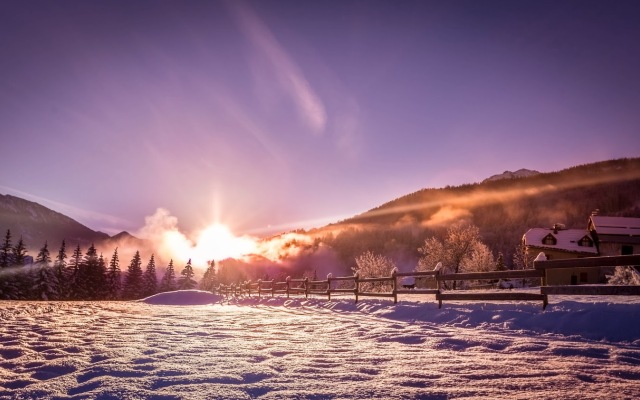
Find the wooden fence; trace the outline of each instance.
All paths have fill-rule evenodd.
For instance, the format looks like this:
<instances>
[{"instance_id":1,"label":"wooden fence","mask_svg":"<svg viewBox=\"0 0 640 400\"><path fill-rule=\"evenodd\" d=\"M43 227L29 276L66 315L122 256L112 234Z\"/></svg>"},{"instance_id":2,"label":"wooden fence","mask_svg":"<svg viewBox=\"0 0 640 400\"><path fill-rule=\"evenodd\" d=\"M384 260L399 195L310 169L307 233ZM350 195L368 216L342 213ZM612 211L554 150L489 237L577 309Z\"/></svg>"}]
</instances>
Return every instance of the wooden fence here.
<instances>
[{"instance_id":1,"label":"wooden fence","mask_svg":"<svg viewBox=\"0 0 640 400\"><path fill-rule=\"evenodd\" d=\"M226 296L235 296L256 294L259 298L265 295L275 296L277 294L284 295L288 298L292 295L304 295L306 299L311 295L327 296L330 301L332 294L353 294L356 304L360 297L383 297L392 298L395 304L398 300L398 294L410 295L419 294L433 294L441 307L443 301L542 301L543 309L548 305L548 295L640 295L640 286L596 285L546 286L547 270L562 268L595 267L624 265L640 265L640 255L596 257L574 259L543 261L534 261L534 269L501 271L443 274L440 265L432 271L416 272L399 272L394 269L390 276L361 278L358 274L352 276L336 277L329 274L325 280L294 279L288 277L283 281L271 280L267 281L247 282L236 285L220 285L218 292ZM467 291L443 290L445 281L472 281L514 279L541 279L540 293L506 290L499 292L489 292L477 290ZM424 278L432 278L435 288L417 288L411 289L399 288L398 279L403 277ZM376 283L385 284L390 290L377 292L362 290L363 284Z\"/></svg>"}]
</instances>

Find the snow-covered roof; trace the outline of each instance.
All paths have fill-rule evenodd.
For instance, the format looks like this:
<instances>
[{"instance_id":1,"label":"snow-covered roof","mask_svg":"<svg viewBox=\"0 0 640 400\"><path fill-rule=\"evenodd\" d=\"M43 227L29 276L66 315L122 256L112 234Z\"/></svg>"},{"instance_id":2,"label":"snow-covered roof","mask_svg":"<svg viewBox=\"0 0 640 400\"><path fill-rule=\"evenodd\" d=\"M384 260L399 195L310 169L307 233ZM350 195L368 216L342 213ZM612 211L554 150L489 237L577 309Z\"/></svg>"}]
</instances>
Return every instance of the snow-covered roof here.
<instances>
[{"instance_id":1,"label":"snow-covered roof","mask_svg":"<svg viewBox=\"0 0 640 400\"><path fill-rule=\"evenodd\" d=\"M613 235L636 236L640 236L640 218L616 217L600 216L594 215L590 217L592 228L596 231L598 235Z\"/></svg>"},{"instance_id":2,"label":"snow-covered roof","mask_svg":"<svg viewBox=\"0 0 640 400\"><path fill-rule=\"evenodd\" d=\"M570 252L596 254L598 252L590 233L585 229L564 229L536 228L531 228L524 234L525 245L542 249L552 249ZM580 246L579 241L586 236L591 240L592 246ZM543 239L549 235L555 238L555 244L545 244Z\"/></svg>"}]
</instances>

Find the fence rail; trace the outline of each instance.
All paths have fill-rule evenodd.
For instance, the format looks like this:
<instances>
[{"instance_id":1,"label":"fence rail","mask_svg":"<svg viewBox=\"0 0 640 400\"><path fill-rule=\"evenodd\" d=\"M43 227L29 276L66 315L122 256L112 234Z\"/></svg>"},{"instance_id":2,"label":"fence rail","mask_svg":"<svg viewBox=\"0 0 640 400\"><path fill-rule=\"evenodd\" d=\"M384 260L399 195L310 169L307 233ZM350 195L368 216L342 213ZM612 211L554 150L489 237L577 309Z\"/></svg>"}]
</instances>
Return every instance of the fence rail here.
<instances>
[{"instance_id":1,"label":"fence rail","mask_svg":"<svg viewBox=\"0 0 640 400\"><path fill-rule=\"evenodd\" d=\"M219 285L218 292L226 296L239 296L257 294L259 298L266 293L273 297L277 294L296 295L304 294L305 298L314 295L326 296L330 300L332 294L351 294L355 296L355 303L361 297L375 297L392 298L396 304L400 295L434 294L440 308L443 301L542 301L543 309L548 305L548 295L640 295L640 286L594 285L546 286L546 278L547 270L567 268L640 265L640 255L627 255L543 261L534 261L534 269L465 273L455 273L443 274L440 262L434 271L399 272L394 269L388 277L368 277L362 278L357 274L350 276L334 277L330 273L325 280L294 279L287 277L285 281L261 280L234 285ZM445 281L467 281L513 279L541 278L540 293L514 291L496 292L468 291L452 291L443 289ZM399 289L398 279L407 277L419 278L432 277L436 288L427 288ZM387 291L371 291L368 285L364 290L360 284L371 284L386 283ZM350 287L335 287L334 282L354 282Z\"/></svg>"}]
</instances>

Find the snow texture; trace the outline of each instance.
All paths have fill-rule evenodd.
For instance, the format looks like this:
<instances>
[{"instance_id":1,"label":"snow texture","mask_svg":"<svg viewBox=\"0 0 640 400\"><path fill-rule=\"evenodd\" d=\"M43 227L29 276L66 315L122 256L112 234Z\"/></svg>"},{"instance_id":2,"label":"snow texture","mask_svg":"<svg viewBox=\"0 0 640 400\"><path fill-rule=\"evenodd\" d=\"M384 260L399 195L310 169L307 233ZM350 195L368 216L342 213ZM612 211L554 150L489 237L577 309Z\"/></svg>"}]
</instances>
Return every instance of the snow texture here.
<instances>
[{"instance_id":1,"label":"snow texture","mask_svg":"<svg viewBox=\"0 0 640 400\"><path fill-rule=\"evenodd\" d=\"M151 297L139 302L0 302L0 399L250 399L400 398L433 399L464 398L549 399L568 398L627 399L640 398L640 299L623 297L553 297L545 312L538 303L482 303L448 302L440 310L431 295L404 296L396 306L389 300L367 299L354 305L353 299L251 298L221 302L218 297L199 291L180 291Z\"/></svg>"}]
</instances>

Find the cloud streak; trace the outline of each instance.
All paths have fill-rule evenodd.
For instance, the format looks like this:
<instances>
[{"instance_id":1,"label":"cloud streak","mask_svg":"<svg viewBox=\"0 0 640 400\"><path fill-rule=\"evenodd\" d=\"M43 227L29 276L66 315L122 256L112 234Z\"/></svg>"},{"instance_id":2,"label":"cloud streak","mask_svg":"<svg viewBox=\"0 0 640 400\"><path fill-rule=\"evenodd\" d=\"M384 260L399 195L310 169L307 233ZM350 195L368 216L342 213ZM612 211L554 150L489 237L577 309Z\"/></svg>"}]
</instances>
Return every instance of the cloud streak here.
<instances>
[{"instance_id":1,"label":"cloud streak","mask_svg":"<svg viewBox=\"0 0 640 400\"><path fill-rule=\"evenodd\" d=\"M275 72L278 81L284 90L291 98L297 107L299 115L309 128L316 134L320 134L324 132L327 122L327 113L323 103L297 65L274 36L268 28L248 6L237 2L231 2L229 5L235 16L242 32L256 49L265 56Z\"/></svg>"}]
</instances>

